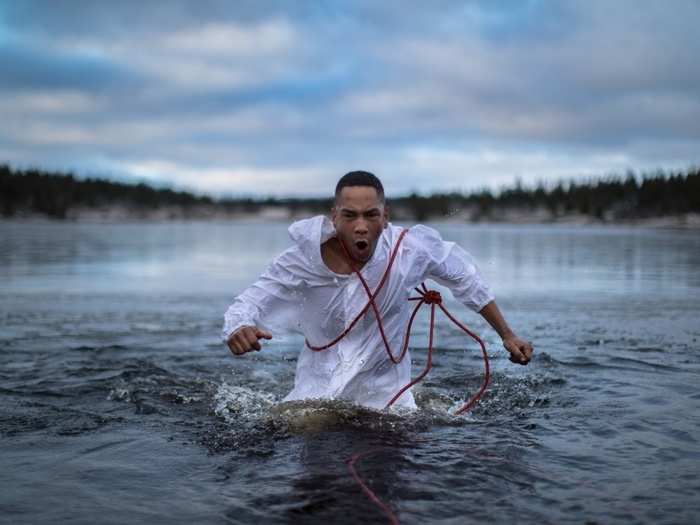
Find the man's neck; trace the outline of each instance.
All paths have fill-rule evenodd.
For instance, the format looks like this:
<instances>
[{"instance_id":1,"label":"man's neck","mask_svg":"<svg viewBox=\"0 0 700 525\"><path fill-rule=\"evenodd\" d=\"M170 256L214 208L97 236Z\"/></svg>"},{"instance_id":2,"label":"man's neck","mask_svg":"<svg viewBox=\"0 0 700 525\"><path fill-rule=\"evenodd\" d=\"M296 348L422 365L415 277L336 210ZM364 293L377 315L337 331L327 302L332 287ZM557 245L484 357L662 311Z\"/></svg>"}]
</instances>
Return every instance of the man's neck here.
<instances>
[{"instance_id":1,"label":"man's neck","mask_svg":"<svg viewBox=\"0 0 700 525\"><path fill-rule=\"evenodd\" d=\"M353 268L350 263L347 255L344 251L337 237L333 237L321 245L321 253L324 264L334 273L343 274L349 274L353 273ZM359 270L363 268L366 263L365 262L353 261L353 265Z\"/></svg>"}]
</instances>

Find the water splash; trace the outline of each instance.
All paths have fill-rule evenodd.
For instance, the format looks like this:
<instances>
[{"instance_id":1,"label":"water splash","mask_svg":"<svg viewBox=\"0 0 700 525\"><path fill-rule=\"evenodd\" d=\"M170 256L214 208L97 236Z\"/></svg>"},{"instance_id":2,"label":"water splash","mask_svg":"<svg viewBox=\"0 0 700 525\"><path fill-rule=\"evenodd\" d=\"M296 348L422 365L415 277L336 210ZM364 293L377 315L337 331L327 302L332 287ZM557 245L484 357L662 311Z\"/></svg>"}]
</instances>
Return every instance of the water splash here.
<instances>
[{"instance_id":1,"label":"water splash","mask_svg":"<svg viewBox=\"0 0 700 525\"><path fill-rule=\"evenodd\" d=\"M269 393L256 391L244 386L230 385L227 383L222 383L218 387L214 395L214 413L229 423L239 422L241 419L254 421L261 419L269 413L269 409L276 401L275 396Z\"/></svg>"}]
</instances>

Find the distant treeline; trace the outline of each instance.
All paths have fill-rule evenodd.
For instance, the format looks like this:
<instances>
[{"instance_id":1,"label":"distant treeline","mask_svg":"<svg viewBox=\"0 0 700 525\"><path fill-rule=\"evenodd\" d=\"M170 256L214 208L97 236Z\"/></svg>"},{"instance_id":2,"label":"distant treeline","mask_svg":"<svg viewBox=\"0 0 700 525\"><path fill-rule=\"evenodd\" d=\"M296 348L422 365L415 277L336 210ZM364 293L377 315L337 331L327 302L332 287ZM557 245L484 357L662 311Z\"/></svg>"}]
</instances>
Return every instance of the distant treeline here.
<instances>
[{"instance_id":1,"label":"distant treeline","mask_svg":"<svg viewBox=\"0 0 700 525\"><path fill-rule=\"evenodd\" d=\"M571 215L581 215L604 221L629 220L700 213L700 170L693 168L681 173L659 172L651 174L612 176L580 182L562 181L555 184L541 184L533 188L526 188L519 184L495 193L485 190L464 194L457 192L424 196L416 194L390 199L393 216L398 219L426 220L457 216L466 220L501 220L510 213L536 215L545 221ZM59 219L72 218L77 210L102 209L117 206L140 213L163 209L176 209L183 212L176 217L199 217L251 215L277 209L290 216L327 211L331 204L330 198L259 199L253 198L231 198L215 200L209 197L168 189L157 189L144 184L127 184L92 178L80 179L68 174L46 172L38 169L16 170L7 165L0 165L0 211L3 217L23 216L37 214Z\"/></svg>"},{"instance_id":2,"label":"distant treeline","mask_svg":"<svg viewBox=\"0 0 700 525\"><path fill-rule=\"evenodd\" d=\"M683 172L672 173L660 171L650 174L637 175L630 172L623 176L615 175L582 181L560 181L554 184L541 183L534 188L525 188L519 183L512 188L506 188L494 195L489 189L464 195L459 193L439 194L425 197L414 194L408 197L391 200L396 204L401 204L412 210L413 214L418 220L438 216L447 216L469 209L471 220L496 220L505 211L517 211L531 214L536 212L553 220L563 216L578 214L605 221L641 219L655 217L662 217L700 212L700 170L693 168Z\"/></svg>"},{"instance_id":3,"label":"distant treeline","mask_svg":"<svg viewBox=\"0 0 700 525\"><path fill-rule=\"evenodd\" d=\"M54 218L63 219L71 209L78 207L87 208L99 208L117 204L137 208L156 208L162 206L176 206L189 207L197 205L213 205L214 201L208 197L201 197L185 192L153 188L145 184L123 184L95 178L77 179L71 174L52 173L34 169L24 170L14 170L7 165L0 165L0 208L3 216L10 217L21 212L33 212Z\"/></svg>"}]
</instances>

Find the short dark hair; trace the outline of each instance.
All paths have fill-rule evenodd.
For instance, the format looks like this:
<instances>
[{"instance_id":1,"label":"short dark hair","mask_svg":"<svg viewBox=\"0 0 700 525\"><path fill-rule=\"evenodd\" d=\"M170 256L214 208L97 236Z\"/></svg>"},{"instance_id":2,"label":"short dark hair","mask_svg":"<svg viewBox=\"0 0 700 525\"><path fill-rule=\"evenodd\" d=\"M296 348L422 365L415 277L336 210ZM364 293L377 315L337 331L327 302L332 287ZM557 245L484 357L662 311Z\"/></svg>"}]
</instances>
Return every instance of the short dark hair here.
<instances>
[{"instance_id":1,"label":"short dark hair","mask_svg":"<svg viewBox=\"0 0 700 525\"><path fill-rule=\"evenodd\" d=\"M345 174L337 183L335 191L335 198L337 202L343 188L357 186L369 186L375 189L381 202L385 201L384 189L382 184L378 177L371 173L366 171L352 171Z\"/></svg>"}]
</instances>

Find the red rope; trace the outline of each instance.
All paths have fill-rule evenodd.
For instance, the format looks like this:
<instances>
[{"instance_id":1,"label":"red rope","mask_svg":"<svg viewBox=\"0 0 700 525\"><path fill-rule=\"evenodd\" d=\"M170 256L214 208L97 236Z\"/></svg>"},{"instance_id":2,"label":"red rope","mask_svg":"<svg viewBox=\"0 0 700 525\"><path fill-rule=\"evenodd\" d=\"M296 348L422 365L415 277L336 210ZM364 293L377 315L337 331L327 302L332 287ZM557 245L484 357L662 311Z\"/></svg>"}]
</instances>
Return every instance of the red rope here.
<instances>
[{"instance_id":1,"label":"red rope","mask_svg":"<svg viewBox=\"0 0 700 525\"><path fill-rule=\"evenodd\" d=\"M433 338L435 321L435 307L439 307L452 322L480 344L484 361L485 371L485 379L479 391L467 402L454 413L458 416L471 408L482 395L488 385L490 378L490 370L488 358L484 343L478 336L455 318L442 304L442 298L439 292L427 288L425 283L421 283L421 288L414 288L420 295L416 297L410 297L408 301L418 301L409 319L400 354L397 359L393 354L386 336L380 314L375 299L387 281L392 267L397 256L400 245L408 231L403 229L392 252L383 276L374 292L370 290L369 286L359 270L353 262L347 249L342 240L338 239L350 266L359 279L368 297L368 302L340 335L328 343L320 346L314 346L306 339L306 346L313 351L323 351L335 345L349 333L370 308L372 308L385 349L391 361L396 365L402 361L407 351L410 340L412 325L419 309L424 303L431 306L430 319L428 355L425 369L417 377L401 388L387 404L385 408L389 407L407 390L416 384L425 377L432 367Z\"/></svg>"},{"instance_id":2,"label":"red rope","mask_svg":"<svg viewBox=\"0 0 700 525\"><path fill-rule=\"evenodd\" d=\"M385 335L379 312L375 302L375 298L383 287L387 280L398 252L399 247L408 230L403 230L398 239L395 247L391 255L386 269L379 284L374 293L371 292L365 280L355 265L354 265L347 249L342 241L338 239L344 251L348 261L352 269L358 276L368 296L368 302L342 333L330 342L321 346L312 346L307 339L306 344L308 348L314 351L323 351L335 345L346 336L364 315L371 306L373 310L378 324L380 333L390 360L396 365L403 359L408 345L408 341L406 341L400 356L397 360L390 349L389 344Z\"/></svg>"},{"instance_id":3,"label":"red rope","mask_svg":"<svg viewBox=\"0 0 700 525\"><path fill-rule=\"evenodd\" d=\"M429 304L431 308L430 313L429 340L427 361L424 369L417 377L401 388L387 404L385 408L390 406L407 390L419 382L425 377L432 367L433 337L435 321L435 308L438 307L447 315L450 320L480 344L484 361L485 371L485 379L479 391L459 409L455 411L455 415L460 415L470 409L478 400L482 396L488 385L490 378L490 370L487 352L483 341L474 333L456 319L442 304L442 298L439 292L432 290L428 290L423 282L421 288L414 288L419 293L419 297L408 298L418 302L413 314L424 304ZM409 325L409 330L413 319L412 315Z\"/></svg>"},{"instance_id":4,"label":"red rope","mask_svg":"<svg viewBox=\"0 0 700 525\"><path fill-rule=\"evenodd\" d=\"M397 359L391 350L375 300L388 278L402 242L408 230L403 229L392 252L385 271L376 289L372 292L358 268L354 264L346 247L340 238L338 239L350 266L357 275L368 297L368 302L340 335L327 344L319 346L313 346L306 340L307 347L314 351L323 351L335 345L348 334L367 311L372 308L385 349L391 361L396 365L402 361L407 351L411 334L412 325L418 311L423 304L430 305L430 319L428 352L426 366L418 376L400 389L384 407L389 408L403 393L423 379L428 373L432 367L433 340L435 320L435 310L437 306L457 326L473 339L479 343L484 361L485 371L484 381L479 391L458 409L454 414L459 415L472 408L486 390L490 379L490 369L485 344L478 336L459 321L443 306L441 294L434 290L429 290L423 282L420 288L415 288L419 295L418 297L410 297L408 301L418 301L409 319L400 354ZM356 471L354 465L357 460L377 451L367 451L353 455L347 462L349 470L366 495L389 517L390 523L399 524L398 520L389 507L380 500L376 495L363 481Z\"/></svg>"},{"instance_id":5,"label":"red rope","mask_svg":"<svg viewBox=\"0 0 700 525\"><path fill-rule=\"evenodd\" d=\"M367 486L355 470L354 465L357 460L361 458L382 451L380 450L370 450L352 455L347 461L348 468L354 478L368 498L384 512L389 517L389 522L393 525L398 525L399 523L398 519L389 507L377 497L375 493Z\"/></svg>"}]
</instances>

